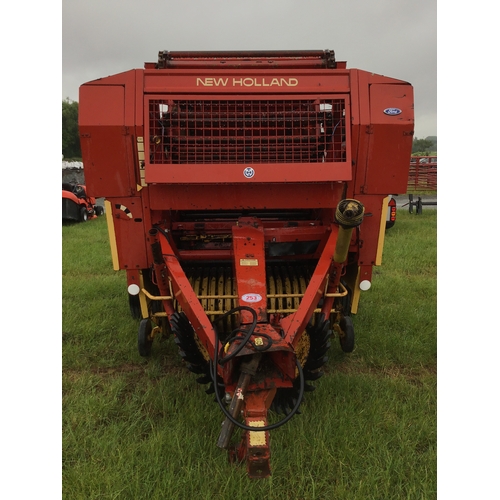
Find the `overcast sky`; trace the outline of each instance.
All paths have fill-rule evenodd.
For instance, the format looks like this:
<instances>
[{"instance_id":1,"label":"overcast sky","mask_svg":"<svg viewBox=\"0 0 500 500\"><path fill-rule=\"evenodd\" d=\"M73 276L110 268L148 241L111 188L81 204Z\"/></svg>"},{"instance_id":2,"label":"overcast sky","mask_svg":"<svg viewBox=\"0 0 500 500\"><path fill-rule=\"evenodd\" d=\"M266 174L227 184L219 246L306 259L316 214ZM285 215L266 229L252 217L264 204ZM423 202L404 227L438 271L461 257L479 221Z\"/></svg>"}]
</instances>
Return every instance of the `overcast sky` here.
<instances>
[{"instance_id":1,"label":"overcast sky","mask_svg":"<svg viewBox=\"0 0 500 500\"><path fill-rule=\"evenodd\" d=\"M419 138L437 134L436 116L437 108L437 65L436 0L343 0L140 0L63 0L62 8L62 99L78 100L78 86L88 81L136 68L142 68L145 62L156 62L159 50L280 50L330 49L335 51L337 61L347 61L347 67L365 70L410 82L414 86L415 104L415 136Z\"/></svg>"}]
</instances>

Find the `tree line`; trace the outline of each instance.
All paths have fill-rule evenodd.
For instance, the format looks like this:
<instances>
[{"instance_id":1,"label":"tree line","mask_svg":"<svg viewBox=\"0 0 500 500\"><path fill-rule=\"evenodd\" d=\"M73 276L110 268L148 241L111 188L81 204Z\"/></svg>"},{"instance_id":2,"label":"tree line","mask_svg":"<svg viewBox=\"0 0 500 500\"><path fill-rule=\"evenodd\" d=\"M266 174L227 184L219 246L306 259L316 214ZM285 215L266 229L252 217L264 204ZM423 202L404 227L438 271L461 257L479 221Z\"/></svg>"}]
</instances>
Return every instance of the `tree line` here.
<instances>
[{"instance_id":1,"label":"tree line","mask_svg":"<svg viewBox=\"0 0 500 500\"><path fill-rule=\"evenodd\" d=\"M81 153L80 140L78 126L78 102L67 99L62 101L62 153L66 159L71 158L81 158Z\"/></svg>"},{"instance_id":2,"label":"tree line","mask_svg":"<svg viewBox=\"0 0 500 500\"><path fill-rule=\"evenodd\" d=\"M412 154L419 153L423 156L427 156L432 154L437 153L437 136L429 136L424 139L419 139L415 137L413 143L412 150Z\"/></svg>"},{"instance_id":3,"label":"tree line","mask_svg":"<svg viewBox=\"0 0 500 500\"><path fill-rule=\"evenodd\" d=\"M67 99L62 101L62 153L65 158L81 158L81 153L80 140L78 126L78 102ZM437 136L429 136L424 139L419 139L415 137L413 142L412 153L419 153L426 155L437 152Z\"/></svg>"}]
</instances>

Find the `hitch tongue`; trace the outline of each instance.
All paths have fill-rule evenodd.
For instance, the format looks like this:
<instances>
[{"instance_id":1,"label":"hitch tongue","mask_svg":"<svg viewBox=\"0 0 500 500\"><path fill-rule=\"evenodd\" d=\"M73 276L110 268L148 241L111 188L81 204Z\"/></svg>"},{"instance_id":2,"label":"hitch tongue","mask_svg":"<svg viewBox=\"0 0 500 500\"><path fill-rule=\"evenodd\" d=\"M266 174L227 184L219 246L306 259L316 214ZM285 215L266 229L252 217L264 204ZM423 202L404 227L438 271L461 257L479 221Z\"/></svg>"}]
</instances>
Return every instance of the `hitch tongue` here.
<instances>
[{"instance_id":1,"label":"hitch tongue","mask_svg":"<svg viewBox=\"0 0 500 500\"><path fill-rule=\"evenodd\" d=\"M236 419L240 413L243 406L246 392L251 379L256 373L262 354L263 353L256 353L252 355L250 360L242 362L240 368L241 373L228 411L233 418ZM223 449L227 449L229 445L234 429L235 424L227 416L222 425L222 428L218 439L217 446Z\"/></svg>"}]
</instances>

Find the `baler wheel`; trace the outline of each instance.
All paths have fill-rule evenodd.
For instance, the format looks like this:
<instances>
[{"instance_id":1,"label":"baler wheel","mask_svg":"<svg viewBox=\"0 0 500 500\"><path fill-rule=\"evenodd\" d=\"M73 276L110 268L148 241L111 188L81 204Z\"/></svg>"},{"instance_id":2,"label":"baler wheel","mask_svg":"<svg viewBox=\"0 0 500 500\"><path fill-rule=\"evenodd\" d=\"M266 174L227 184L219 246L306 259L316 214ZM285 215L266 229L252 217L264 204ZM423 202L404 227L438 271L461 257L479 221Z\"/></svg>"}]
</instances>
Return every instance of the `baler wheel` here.
<instances>
[{"instance_id":1,"label":"baler wheel","mask_svg":"<svg viewBox=\"0 0 500 500\"><path fill-rule=\"evenodd\" d=\"M170 325L174 336L174 341L179 348L179 352L189 371L196 374L202 375L195 380L200 384L210 384L205 393L210 394L215 393L215 386L211 375L209 359L208 353L203 352L202 345L198 340L190 323L185 314L182 312L173 315L170 321ZM224 388L221 377L217 376L217 384L220 397L224 397Z\"/></svg>"},{"instance_id":2,"label":"baler wheel","mask_svg":"<svg viewBox=\"0 0 500 500\"><path fill-rule=\"evenodd\" d=\"M138 346L139 354L144 357L149 357L151 354L151 350L153 341L151 337L152 330L152 326L151 322L149 318L146 318L141 321L139 325L138 336Z\"/></svg>"},{"instance_id":3,"label":"baler wheel","mask_svg":"<svg viewBox=\"0 0 500 500\"><path fill-rule=\"evenodd\" d=\"M354 329L352 320L350 316L343 316L339 323L340 330L339 335L339 339L341 347L344 352L349 353L353 351L355 342Z\"/></svg>"},{"instance_id":4,"label":"baler wheel","mask_svg":"<svg viewBox=\"0 0 500 500\"><path fill-rule=\"evenodd\" d=\"M301 345L297 346L296 353L302 365L304 378L307 381L315 381L325 374L320 369L328 360L327 352L331 346L330 339L332 333L330 325L330 321L326 319L324 314L319 314L307 327L301 339L307 347L306 348L305 356ZM271 405L271 408L275 413L288 415L293 407L294 407L299 396L299 380L295 379L292 388L279 388ZM307 393L315 390L315 386L306 383L304 388ZM300 415L300 410L296 412Z\"/></svg>"}]
</instances>

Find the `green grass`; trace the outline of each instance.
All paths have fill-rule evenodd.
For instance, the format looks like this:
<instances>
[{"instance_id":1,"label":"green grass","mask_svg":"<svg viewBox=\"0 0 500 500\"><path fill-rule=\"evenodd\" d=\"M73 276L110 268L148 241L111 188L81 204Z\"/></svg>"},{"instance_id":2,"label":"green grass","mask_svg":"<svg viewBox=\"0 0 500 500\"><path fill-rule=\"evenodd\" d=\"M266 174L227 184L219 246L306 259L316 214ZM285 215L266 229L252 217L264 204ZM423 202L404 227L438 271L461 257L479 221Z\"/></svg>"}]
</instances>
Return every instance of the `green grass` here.
<instances>
[{"instance_id":1,"label":"green grass","mask_svg":"<svg viewBox=\"0 0 500 500\"><path fill-rule=\"evenodd\" d=\"M245 465L231 465L216 443L223 418L218 406L183 366L172 339L153 345L153 357L148 361L138 355L136 343L137 322L129 315L124 272L113 272L104 218L63 227L63 497L68 500L89 499L384 499L436 499L436 239L437 211L426 210L418 216L401 211L395 226L387 231L383 265L375 269L372 288L362 296L358 313L354 318L357 340L355 351L349 355L343 354L336 340L332 344L325 376L315 383L317 390L307 394L301 412L287 424L271 433L271 479L248 480Z\"/></svg>"}]
</instances>

